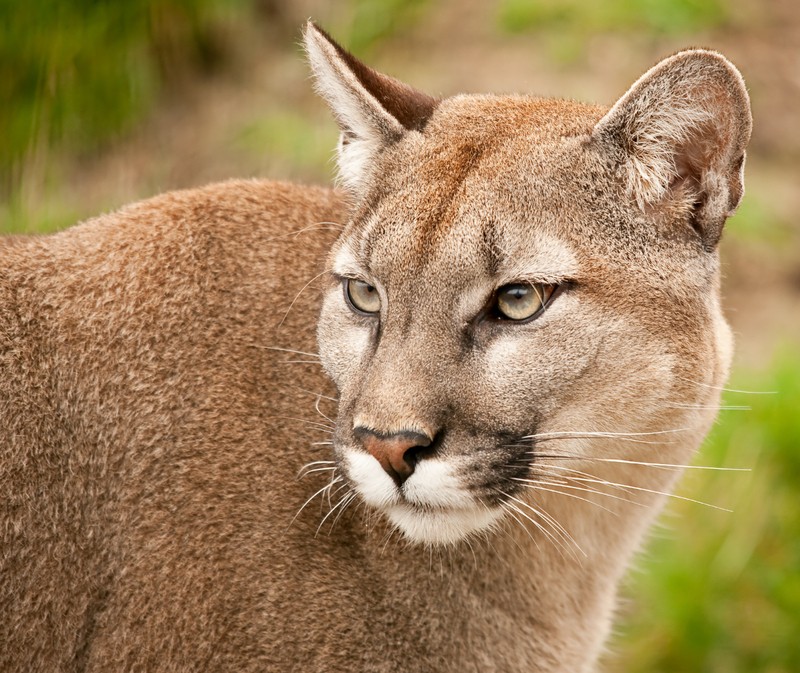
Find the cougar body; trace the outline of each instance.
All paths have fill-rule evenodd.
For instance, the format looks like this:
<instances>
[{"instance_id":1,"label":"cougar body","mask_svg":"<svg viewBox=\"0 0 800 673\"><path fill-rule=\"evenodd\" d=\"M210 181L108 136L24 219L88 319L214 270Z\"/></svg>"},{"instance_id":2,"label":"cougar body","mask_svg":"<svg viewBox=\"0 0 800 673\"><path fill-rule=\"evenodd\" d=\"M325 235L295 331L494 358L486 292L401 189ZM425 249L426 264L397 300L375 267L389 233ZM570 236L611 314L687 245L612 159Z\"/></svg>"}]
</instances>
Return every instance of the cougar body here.
<instances>
[{"instance_id":1,"label":"cougar body","mask_svg":"<svg viewBox=\"0 0 800 673\"><path fill-rule=\"evenodd\" d=\"M737 71L716 52L681 52L651 69L612 109L529 97L460 96L440 102L365 67L310 23L305 40L318 85L343 129L339 155L343 191L258 181L235 181L156 197L48 237L3 239L0 243L0 559L0 669L20 671L528 671L573 673L593 670L609 629L618 581L654 515L712 422L731 354L730 334L719 309L717 240L742 195L742 169L750 125L747 95Z\"/></svg>"}]
</instances>

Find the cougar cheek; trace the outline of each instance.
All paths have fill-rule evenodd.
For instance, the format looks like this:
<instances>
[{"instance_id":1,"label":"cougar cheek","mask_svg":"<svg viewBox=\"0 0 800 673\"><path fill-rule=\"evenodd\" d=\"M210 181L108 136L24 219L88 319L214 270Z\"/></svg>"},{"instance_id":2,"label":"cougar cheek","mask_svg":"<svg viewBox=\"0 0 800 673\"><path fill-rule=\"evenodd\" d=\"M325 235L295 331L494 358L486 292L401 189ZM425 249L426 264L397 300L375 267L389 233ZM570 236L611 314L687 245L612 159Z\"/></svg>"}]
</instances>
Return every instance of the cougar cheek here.
<instances>
[{"instance_id":1,"label":"cougar cheek","mask_svg":"<svg viewBox=\"0 0 800 673\"><path fill-rule=\"evenodd\" d=\"M324 369L340 389L352 377L353 372L365 366L364 358L371 349L371 331L368 325L354 324L350 311L342 305L341 290L330 292L324 302L318 327L317 336L320 359Z\"/></svg>"}]
</instances>

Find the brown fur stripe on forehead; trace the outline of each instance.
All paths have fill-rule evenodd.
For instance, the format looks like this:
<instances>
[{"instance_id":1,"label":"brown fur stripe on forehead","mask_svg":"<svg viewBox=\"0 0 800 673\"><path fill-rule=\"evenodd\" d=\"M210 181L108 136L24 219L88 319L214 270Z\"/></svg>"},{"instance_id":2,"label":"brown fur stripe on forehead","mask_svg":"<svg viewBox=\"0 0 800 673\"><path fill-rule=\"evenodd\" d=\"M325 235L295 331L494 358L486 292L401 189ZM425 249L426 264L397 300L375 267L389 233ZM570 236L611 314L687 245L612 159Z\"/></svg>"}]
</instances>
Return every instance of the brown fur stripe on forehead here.
<instances>
[{"instance_id":1,"label":"brown fur stripe on forehead","mask_svg":"<svg viewBox=\"0 0 800 673\"><path fill-rule=\"evenodd\" d=\"M424 192L424 202L431 206L424 214L420 212L411 254L419 255L432 249L457 222L459 197L464 189L464 183L471 172L476 168L486 148L466 143L453 147L447 147L432 160L421 165L418 173L420 185L426 185Z\"/></svg>"},{"instance_id":2,"label":"brown fur stripe on forehead","mask_svg":"<svg viewBox=\"0 0 800 673\"><path fill-rule=\"evenodd\" d=\"M443 144L417 168L416 183L420 191L419 200L426 208L414 208L413 215L416 224L412 243L401 256L414 266L424 265L430 253L457 222L457 203L465 181L478 164L486 149L469 142L457 145ZM357 205L352 218L354 237L361 240L357 246L361 263L369 266L375 240L386 235L386 223L377 222L377 215L389 194L385 189L374 187L364 201Z\"/></svg>"}]
</instances>

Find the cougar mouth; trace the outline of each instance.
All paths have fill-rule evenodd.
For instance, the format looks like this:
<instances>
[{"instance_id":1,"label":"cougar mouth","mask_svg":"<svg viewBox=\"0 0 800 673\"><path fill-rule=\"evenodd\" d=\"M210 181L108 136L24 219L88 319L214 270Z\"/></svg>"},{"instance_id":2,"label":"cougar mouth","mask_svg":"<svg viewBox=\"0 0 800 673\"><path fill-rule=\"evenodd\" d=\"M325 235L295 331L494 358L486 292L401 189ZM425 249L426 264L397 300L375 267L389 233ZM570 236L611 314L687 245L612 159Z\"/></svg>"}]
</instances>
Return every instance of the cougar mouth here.
<instances>
[{"instance_id":1,"label":"cougar mouth","mask_svg":"<svg viewBox=\"0 0 800 673\"><path fill-rule=\"evenodd\" d=\"M473 534L490 530L503 513L500 499L484 497L480 489L473 488L464 474L460 475L458 461L430 458L420 462L412 475L400 486L390 477L373 457L357 449L345 448L341 450L344 471L353 488L366 504L383 513L392 524L412 542L428 544L452 544Z\"/></svg>"}]
</instances>

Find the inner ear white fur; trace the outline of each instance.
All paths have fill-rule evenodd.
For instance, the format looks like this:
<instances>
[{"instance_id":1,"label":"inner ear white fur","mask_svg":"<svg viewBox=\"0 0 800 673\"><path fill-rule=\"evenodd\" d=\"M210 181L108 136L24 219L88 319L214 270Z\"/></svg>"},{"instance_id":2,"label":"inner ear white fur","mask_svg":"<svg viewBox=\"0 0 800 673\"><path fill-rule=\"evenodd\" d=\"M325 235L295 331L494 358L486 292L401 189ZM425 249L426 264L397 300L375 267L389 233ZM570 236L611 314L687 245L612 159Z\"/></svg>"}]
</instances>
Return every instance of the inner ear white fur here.
<instances>
[{"instance_id":1,"label":"inner ear white fur","mask_svg":"<svg viewBox=\"0 0 800 673\"><path fill-rule=\"evenodd\" d=\"M636 200L640 208L644 209L647 205L658 201L665 197L672 181L680 175L679 161L676 155L676 147L691 141L692 132L708 121L712 115L709 111L692 107L691 102L677 97L667 108L653 108L642 110L631 129L628 160L628 195Z\"/></svg>"},{"instance_id":2,"label":"inner ear white fur","mask_svg":"<svg viewBox=\"0 0 800 673\"><path fill-rule=\"evenodd\" d=\"M372 161L383 146L405 133L403 125L381 105L377 98L364 87L330 38L314 24L309 21L304 34L305 47L318 91L329 104L342 131L337 153L340 180L347 188L358 191L368 175Z\"/></svg>"},{"instance_id":3,"label":"inner ear white fur","mask_svg":"<svg viewBox=\"0 0 800 673\"><path fill-rule=\"evenodd\" d=\"M682 185L694 211L693 224L700 233L707 248L713 247L719 238L724 220L735 210L743 193L742 164L752 125L748 96L741 75L729 61L716 52L698 49L680 52L662 61L642 76L595 126L592 137L621 153L623 170L629 196L643 209L666 198L674 185Z\"/></svg>"}]
</instances>

